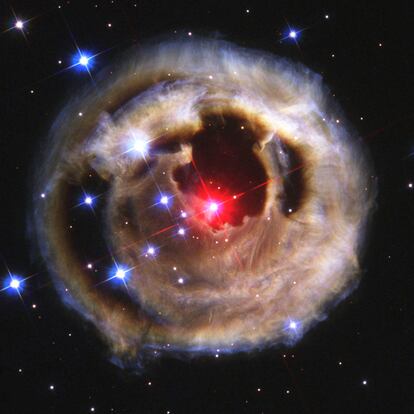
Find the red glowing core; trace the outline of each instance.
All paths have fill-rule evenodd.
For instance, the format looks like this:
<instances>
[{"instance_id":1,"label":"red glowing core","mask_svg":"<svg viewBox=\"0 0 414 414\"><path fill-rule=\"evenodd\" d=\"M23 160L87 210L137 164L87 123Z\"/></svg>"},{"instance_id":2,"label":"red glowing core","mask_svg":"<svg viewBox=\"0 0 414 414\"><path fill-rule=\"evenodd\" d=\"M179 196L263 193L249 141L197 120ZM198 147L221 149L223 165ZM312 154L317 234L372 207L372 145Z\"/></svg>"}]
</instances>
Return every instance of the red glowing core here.
<instances>
[{"instance_id":1,"label":"red glowing core","mask_svg":"<svg viewBox=\"0 0 414 414\"><path fill-rule=\"evenodd\" d=\"M174 172L173 178L178 184L180 191L190 196L191 206L197 216L206 221L215 229L221 229L225 223L235 226L241 225L245 216L257 216L263 211L266 198L266 187L268 179L265 169L257 155L253 150L253 145L257 139L248 125L241 120L233 117L221 117L210 117L204 120L204 127L191 139L192 149L192 162L177 168Z\"/></svg>"}]
</instances>

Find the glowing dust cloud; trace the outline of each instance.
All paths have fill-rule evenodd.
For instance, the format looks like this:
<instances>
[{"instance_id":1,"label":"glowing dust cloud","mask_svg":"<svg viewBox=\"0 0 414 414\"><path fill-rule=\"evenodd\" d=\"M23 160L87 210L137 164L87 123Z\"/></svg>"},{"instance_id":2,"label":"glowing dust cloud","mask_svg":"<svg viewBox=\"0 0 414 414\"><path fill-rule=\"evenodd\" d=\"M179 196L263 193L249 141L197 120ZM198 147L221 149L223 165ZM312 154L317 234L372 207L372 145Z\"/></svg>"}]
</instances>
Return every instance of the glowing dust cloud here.
<instances>
[{"instance_id":1,"label":"glowing dust cloud","mask_svg":"<svg viewBox=\"0 0 414 414\"><path fill-rule=\"evenodd\" d=\"M119 359L137 358L148 350L210 353L249 350L281 343L293 343L356 285L359 272L359 255L375 192L368 159L354 132L347 127L344 117L331 99L319 76L303 66L265 53L241 48L226 42L192 38L188 40L165 42L134 51L92 87L73 99L60 114L51 131L48 150L41 162L35 187L36 194L47 193L45 198L36 197L36 218L38 239L58 288L67 303L95 325ZM67 199L73 186L84 187L90 170L110 188L95 203L104 206L105 226L102 230L111 247L108 252L115 264L122 264L127 271L122 279L127 295L121 297L96 287L101 280L87 268L78 251L79 242L70 238Z\"/></svg>"}]
</instances>

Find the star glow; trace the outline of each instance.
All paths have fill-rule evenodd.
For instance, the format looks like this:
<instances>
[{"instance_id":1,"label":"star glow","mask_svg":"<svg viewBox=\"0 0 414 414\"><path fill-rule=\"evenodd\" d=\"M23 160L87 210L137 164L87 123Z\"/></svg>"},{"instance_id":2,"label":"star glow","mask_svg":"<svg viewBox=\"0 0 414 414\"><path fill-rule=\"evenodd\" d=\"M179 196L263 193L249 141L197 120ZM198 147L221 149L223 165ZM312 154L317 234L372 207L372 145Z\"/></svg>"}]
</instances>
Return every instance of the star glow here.
<instances>
[{"instance_id":1,"label":"star glow","mask_svg":"<svg viewBox=\"0 0 414 414\"><path fill-rule=\"evenodd\" d=\"M215 202L210 202L208 206L208 210L211 212L217 212L218 210L218 204Z\"/></svg>"},{"instance_id":2,"label":"star glow","mask_svg":"<svg viewBox=\"0 0 414 414\"><path fill-rule=\"evenodd\" d=\"M142 154L146 154L148 149L148 145L146 141L143 139L139 139L137 138L134 143L133 150Z\"/></svg>"},{"instance_id":3,"label":"star glow","mask_svg":"<svg viewBox=\"0 0 414 414\"><path fill-rule=\"evenodd\" d=\"M21 283L18 279L14 278L12 278L11 283L10 281L9 287L17 290L20 288Z\"/></svg>"},{"instance_id":4,"label":"star glow","mask_svg":"<svg viewBox=\"0 0 414 414\"><path fill-rule=\"evenodd\" d=\"M119 279L124 279L126 275L126 271L124 269L120 268L118 268L115 274L115 277Z\"/></svg>"},{"instance_id":5,"label":"star glow","mask_svg":"<svg viewBox=\"0 0 414 414\"><path fill-rule=\"evenodd\" d=\"M90 58L86 57L88 56L82 55L79 59L79 64L86 67L87 66L88 66Z\"/></svg>"},{"instance_id":6,"label":"star glow","mask_svg":"<svg viewBox=\"0 0 414 414\"><path fill-rule=\"evenodd\" d=\"M297 326L297 322L293 321L292 320L289 324L289 328L293 330L296 330L298 325Z\"/></svg>"}]
</instances>

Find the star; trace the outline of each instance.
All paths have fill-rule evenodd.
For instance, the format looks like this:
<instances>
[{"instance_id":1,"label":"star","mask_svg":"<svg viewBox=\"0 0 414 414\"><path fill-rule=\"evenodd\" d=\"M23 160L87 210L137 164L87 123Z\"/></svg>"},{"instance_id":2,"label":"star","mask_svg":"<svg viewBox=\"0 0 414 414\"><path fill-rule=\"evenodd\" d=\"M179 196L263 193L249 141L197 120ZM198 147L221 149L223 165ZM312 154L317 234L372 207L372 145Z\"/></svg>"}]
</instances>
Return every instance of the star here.
<instances>
[{"instance_id":1,"label":"star","mask_svg":"<svg viewBox=\"0 0 414 414\"><path fill-rule=\"evenodd\" d=\"M12 278L11 283L10 281L9 287L14 289L18 290L21 284L21 283L18 279Z\"/></svg>"},{"instance_id":2,"label":"star","mask_svg":"<svg viewBox=\"0 0 414 414\"><path fill-rule=\"evenodd\" d=\"M21 30L24 28L24 24L22 20L17 20L15 24L15 28Z\"/></svg>"},{"instance_id":3,"label":"star","mask_svg":"<svg viewBox=\"0 0 414 414\"><path fill-rule=\"evenodd\" d=\"M291 30L289 33L289 37L293 39L295 39L297 36L297 32L295 30Z\"/></svg>"},{"instance_id":4,"label":"star","mask_svg":"<svg viewBox=\"0 0 414 414\"><path fill-rule=\"evenodd\" d=\"M81 65L86 67L89 63L89 59L90 60L87 56L83 55L81 55L80 59L79 57L79 62L77 62Z\"/></svg>"},{"instance_id":5,"label":"star","mask_svg":"<svg viewBox=\"0 0 414 414\"><path fill-rule=\"evenodd\" d=\"M86 196L84 200L84 203L88 205L92 205L93 201L92 197L90 196Z\"/></svg>"},{"instance_id":6,"label":"star","mask_svg":"<svg viewBox=\"0 0 414 414\"><path fill-rule=\"evenodd\" d=\"M218 204L215 202L211 202L208 207L208 209L212 212L217 212L218 210Z\"/></svg>"},{"instance_id":7,"label":"star","mask_svg":"<svg viewBox=\"0 0 414 414\"><path fill-rule=\"evenodd\" d=\"M168 197L164 195L164 197L163 195L160 199L160 203L164 205L167 205L168 203Z\"/></svg>"},{"instance_id":8,"label":"star","mask_svg":"<svg viewBox=\"0 0 414 414\"><path fill-rule=\"evenodd\" d=\"M138 152L142 154L144 154L147 152L148 146L147 142L145 140L137 138L134 143L134 145L133 149Z\"/></svg>"},{"instance_id":9,"label":"star","mask_svg":"<svg viewBox=\"0 0 414 414\"><path fill-rule=\"evenodd\" d=\"M124 279L126 275L126 271L124 269L120 268L118 268L115 274L115 277L119 279Z\"/></svg>"}]
</instances>

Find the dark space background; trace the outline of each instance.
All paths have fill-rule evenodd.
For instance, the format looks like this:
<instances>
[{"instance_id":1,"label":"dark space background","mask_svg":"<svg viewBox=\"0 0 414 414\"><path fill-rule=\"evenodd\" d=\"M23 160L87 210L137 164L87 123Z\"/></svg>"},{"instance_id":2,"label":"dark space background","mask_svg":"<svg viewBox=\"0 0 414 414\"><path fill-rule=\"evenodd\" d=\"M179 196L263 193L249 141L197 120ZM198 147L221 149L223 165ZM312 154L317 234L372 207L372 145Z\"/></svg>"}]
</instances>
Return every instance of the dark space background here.
<instances>
[{"instance_id":1,"label":"dark space background","mask_svg":"<svg viewBox=\"0 0 414 414\"><path fill-rule=\"evenodd\" d=\"M410 310L413 299L413 256L414 184L413 26L414 12L408 8L409 2L349 1L345 2L291 1L198 1L114 0L30 1L0 2L0 95L0 175L1 179L0 278L7 279L7 269L22 275L36 275L27 281L20 297L7 289L0 292L0 414L38 413L321 413L414 413L414 381L413 322ZM151 361L142 372L127 372L110 363L106 348L93 329L61 304L44 264L34 253L33 244L28 236L32 193L30 176L40 145L57 114L74 91L91 81L88 74L74 69L58 72L70 65L78 44L82 50L105 51L93 60L92 75L116 60L122 52L160 34L172 37L190 32L196 35L212 35L299 61L322 75L352 124L366 143L371 154L378 182L377 208L373 218L363 262L363 274L359 288L292 348L278 348L247 354L189 359L162 357ZM297 40L284 39L290 26L300 31ZM17 17L25 22L23 31L13 28Z\"/></svg>"}]
</instances>

